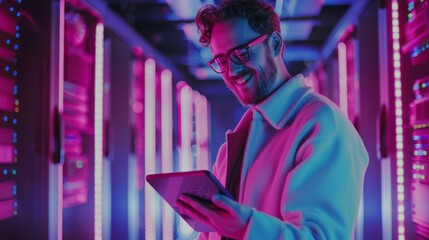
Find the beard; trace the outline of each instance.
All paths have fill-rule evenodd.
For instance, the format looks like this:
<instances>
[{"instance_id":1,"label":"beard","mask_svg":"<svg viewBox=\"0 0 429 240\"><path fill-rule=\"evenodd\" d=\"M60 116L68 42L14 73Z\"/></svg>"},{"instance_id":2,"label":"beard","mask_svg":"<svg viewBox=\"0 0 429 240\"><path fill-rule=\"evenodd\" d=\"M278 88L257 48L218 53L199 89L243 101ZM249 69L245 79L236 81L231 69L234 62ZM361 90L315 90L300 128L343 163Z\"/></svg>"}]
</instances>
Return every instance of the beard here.
<instances>
[{"instance_id":1,"label":"beard","mask_svg":"<svg viewBox=\"0 0 429 240\"><path fill-rule=\"evenodd\" d=\"M259 103L268 97L274 90L274 84L277 72L274 61L273 59L266 56L266 63L267 63L266 67L261 70L260 76L260 80L261 80L258 84L257 90L256 90L253 103L255 104Z\"/></svg>"}]
</instances>

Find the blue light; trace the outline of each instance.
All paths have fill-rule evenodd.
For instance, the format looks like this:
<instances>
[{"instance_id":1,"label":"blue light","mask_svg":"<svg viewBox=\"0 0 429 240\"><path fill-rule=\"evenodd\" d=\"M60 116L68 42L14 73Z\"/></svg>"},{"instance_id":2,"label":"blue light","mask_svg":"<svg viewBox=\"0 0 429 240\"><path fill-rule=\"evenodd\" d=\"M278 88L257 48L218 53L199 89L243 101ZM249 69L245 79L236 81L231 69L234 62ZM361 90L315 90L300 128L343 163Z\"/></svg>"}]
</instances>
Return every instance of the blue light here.
<instances>
[{"instance_id":1,"label":"blue light","mask_svg":"<svg viewBox=\"0 0 429 240\"><path fill-rule=\"evenodd\" d=\"M13 124L17 124L17 119L13 119L12 122Z\"/></svg>"},{"instance_id":2,"label":"blue light","mask_svg":"<svg viewBox=\"0 0 429 240\"><path fill-rule=\"evenodd\" d=\"M7 169L4 169L3 172L4 175L7 175L8 172Z\"/></svg>"},{"instance_id":3,"label":"blue light","mask_svg":"<svg viewBox=\"0 0 429 240\"><path fill-rule=\"evenodd\" d=\"M8 45L12 42L11 41L10 39L7 39L6 42Z\"/></svg>"},{"instance_id":4,"label":"blue light","mask_svg":"<svg viewBox=\"0 0 429 240\"><path fill-rule=\"evenodd\" d=\"M409 2L408 7L408 11L412 11L414 8L414 2Z\"/></svg>"},{"instance_id":5,"label":"blue light","mask_svg":"<svg viewBox=\"0 0 429 240\"><path fill-rule=\"evenodd\" d=\"M13 72L13 76L17 76L18 73L15 69Z\"/></svg>"},{"instance_id":6,"label":"blue light","mask_svg":"<svg viewBox=\"0 0 429 240\"><path fill-rule=\"evenodd\" d=\"M13 143L16 144L17 143L17 139L15 138L13 138Z\"/></svg>"},{"instance_id":7,"label":"blue light","mask_svg":"<svg viewBox=\"0 0 429 240\"><path fill-rule=\"evenodd\" d=\"M15 138L17 137L17 133L15 131L13 134L14 139Z\"/></svg>"},{"instance_id":8,"label":"blue light","mask_svg":"<svg viewBox=\"0 0 429 240\"><path fill-rule=\"evenodd\" d=\"M17 12L16 16L19 17L21 16L21 13L19 12Z\"/></svg>"},{"instance_id":9,"label":"blue light","mask_svg":"<svg viewBox=\"0 0 429 240\"><path fill-rule=\"evenodd\" d=\"M15 35L17 39L18 38L20 37L20 33L16 33Z\"/></svg>"},{"instance_id":10,"label":"blue light","mask_svg":"<svg viewBox=\"0 0 429 240\"><path fill-rule=\"evenodd\" d=\"M5 66L5 71L9 71L10 69L10 67L9 66Z\"/></svg>"},{"instance_id":11,"label":"blue light","mask_svg":"<svg viewBox=\"0 0 429 240\"><path fill-rule=\"evenodd\" d=\"M17 204L19 203L15 202L13 203L14 207L17 207L19 205Z\"/></svg>"},{"instance_id":12,"label":"blue light","mask_svg":"<svg viewBox=\"0 0 429 240\"><path fill-rule=\"evenodd\" d=\"M19 31L20 30L20 26L18 24L15 29L17 30L15 31Z\"/></svg>"},{"instance_id":13,"label":"blue light","mask_svg":"<svg viewBox=\"0 0 429 240\"><path fill-rule=\"evenodd\" d=\"M18 0L18 3L22 3L22 0Z\"/></svg>"},{"instance_id":14,"label":"blue light","mask_svg":"<svg viewBox=\"0 0 429 240\"><path fill-rule=\"evenodd\" d=\"M14 47L15 50L18 50L19 47L18 44L15 44Z\"/></svg>"},{"instance_id":15,"label":"blue light","mask_svg":"<svg viewBox=\"0 0 429 240\"><path fill-rule=\"evenodd\" d=\"M12 7L10 7L10 12L13 12L14 10L14 8Z\"/></svg>"},{"instance_id":16,"label":"blue light","mask_svg":"<svg viewBox=\"0 0 429 240\"><path fill-rule=\"evenodd\" d=\"M6 116L5 115L3 119L5 123L6 122L8 121L8 117Z\"/></svg>"},{"instance_id":17,"label":"blue light","mask_svg":"<svg viewBox=\"0 0 429 240\"><path fill-rule=\"evenodd\" d=\"M12 169L12 175L16 175L17 171L14 169Z\"/></svg>"},{"instance_id":18,"label":"blue light","mask_svg":"<svg viewBox=\"0 0 429 240\"><path fill-rule=\"evenodd\" d=\"M18 90L18 86L16 84L13 88L13 91L14 95L17 95Z\"/></svg>"}]
</instances>

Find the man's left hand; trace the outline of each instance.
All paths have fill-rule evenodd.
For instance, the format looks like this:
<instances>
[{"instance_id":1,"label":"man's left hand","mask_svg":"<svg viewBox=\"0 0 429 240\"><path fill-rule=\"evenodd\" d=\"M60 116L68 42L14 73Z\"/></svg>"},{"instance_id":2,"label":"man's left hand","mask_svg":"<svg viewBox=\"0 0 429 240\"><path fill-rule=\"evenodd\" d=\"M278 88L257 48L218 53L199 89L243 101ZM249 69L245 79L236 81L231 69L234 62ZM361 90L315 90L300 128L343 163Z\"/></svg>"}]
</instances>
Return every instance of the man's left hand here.
<instances>
[{"instance_id":1,"label":"man's left hand","mask_svg":"<svg viewBox=\"0 0 429 240\"><path fill-rule=\"evenodd\" d=\"M212 197L212 201L207 203L192 195L183 194L178 199L177 206L183 214L202 222L216 230L220 235L231 238L238 239L242 239L245 233L247 224L249 220L252 209L237 202L223 195L216 194Z\"/></svg>"}]
</instances>

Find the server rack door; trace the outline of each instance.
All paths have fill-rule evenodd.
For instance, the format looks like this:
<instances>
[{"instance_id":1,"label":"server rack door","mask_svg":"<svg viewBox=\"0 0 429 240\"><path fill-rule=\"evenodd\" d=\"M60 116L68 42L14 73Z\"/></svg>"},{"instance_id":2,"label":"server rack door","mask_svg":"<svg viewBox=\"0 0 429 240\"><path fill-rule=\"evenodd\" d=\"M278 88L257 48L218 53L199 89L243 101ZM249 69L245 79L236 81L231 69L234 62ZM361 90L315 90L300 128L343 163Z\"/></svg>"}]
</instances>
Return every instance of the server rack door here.
<instances>
[{"instance_id":1,"label":"server rack door","mask_svg":"<svg viewBox=\"0 0 429 240\"><path fill-rule=\"evenodd\" d=\"M49 4L45 1L40 1L37 5L33 2L13 1L0 1L0 159L0 235L2 239L48 239L48 157L49 113L48 108L49 94L45 94L49 84L49 74L47 66L43 64L49 60L49 56L43 53L49 49L49 26L45 29L49 22Z\"/></svg>"},{"instance_id":2,"label":"server rack door","mask_svg":"<svg viewBox=\"0 0 429 240\"><path fill-rule=\"evenodd\" d=\"M64 158L62 194L63 210L62 223L64 239L89 239L94 238L94 210L95 206L94 197L95 137L95 91L96 31L98 20L91 11L78 5L73 5L72 1L66 1L64 12L64 36L63 40L64 78L61 91L63 91L61 102L62 106L62 119L64 130Z\"/></svg>"}]
</instances>

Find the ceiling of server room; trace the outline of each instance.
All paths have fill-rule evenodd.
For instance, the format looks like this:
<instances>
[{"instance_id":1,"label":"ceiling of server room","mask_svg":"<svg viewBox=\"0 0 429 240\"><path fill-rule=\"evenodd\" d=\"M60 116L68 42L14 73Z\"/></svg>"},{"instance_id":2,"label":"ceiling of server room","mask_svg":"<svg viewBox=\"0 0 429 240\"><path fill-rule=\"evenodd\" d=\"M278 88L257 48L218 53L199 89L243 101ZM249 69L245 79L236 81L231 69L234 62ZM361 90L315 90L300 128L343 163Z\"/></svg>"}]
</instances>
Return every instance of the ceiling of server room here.
<instances>
[{"instance_id":1,"label":"ceiling of server room","mask_svg":"<svg viewBox=\"0 0 429 240\"><path fill-rule=\"evenodd\" d=\"M207 63L212 56L209 49L201 47L198 42L198 35L193 21L199 8L205 3L220 4L221 0L105 0L107 5L155 48L174 63L177 68L187 77L191 84L203 81L220 82L221 78L208 67ZM313 62L320 57L321 51L327 39L337 24L356 0L264 0L272 5L281 17L281 27L283 38L286 44L284 60L291 74L299 74Z\"/></svg>"}]
</instances>

